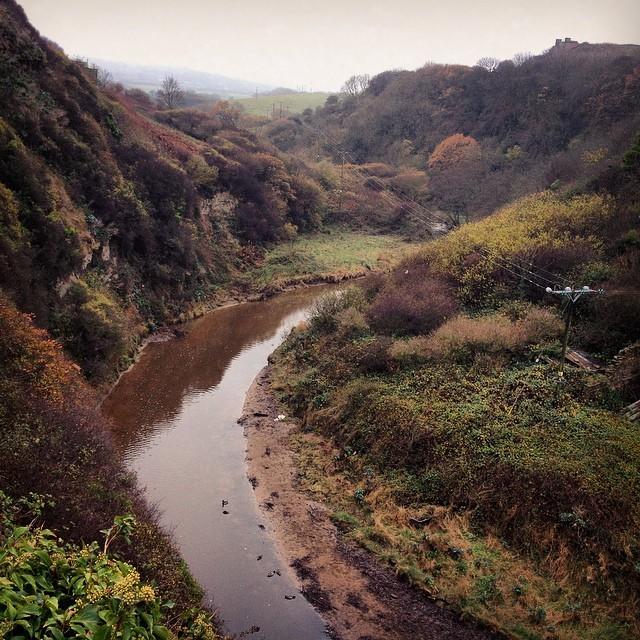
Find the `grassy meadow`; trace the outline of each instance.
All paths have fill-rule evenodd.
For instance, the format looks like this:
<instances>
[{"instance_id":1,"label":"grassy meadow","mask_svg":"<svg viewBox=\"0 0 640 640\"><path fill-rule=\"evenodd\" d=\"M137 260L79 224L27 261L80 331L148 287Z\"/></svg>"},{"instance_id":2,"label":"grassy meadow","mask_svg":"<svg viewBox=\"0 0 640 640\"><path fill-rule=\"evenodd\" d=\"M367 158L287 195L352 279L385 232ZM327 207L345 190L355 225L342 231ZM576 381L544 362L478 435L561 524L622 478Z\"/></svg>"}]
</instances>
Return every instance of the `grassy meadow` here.
<instances>
[{"instance_id":1,"label":"grassy meadow","mask_svg":"<svg viewBox=\"0 0 640 640\"><path fill-rule=\"evenodd\" d=\"M283 106L283 110L288 106L289 114L300 113L308 108L314 109L319 106L323 106L330 94L326 92L306 92L302 93L275 95L258 95L258 97L251 97L232 100L235 103L241 105L248 114L256 116L265 116L271 114L274 102L276 106L276 114L279 114L280 102Z\"/></svg>"},{"instance_id":2,"label":"grassy meadow","mask_svg":"<svg viewBox=\"0 0 640 640\"><path fill-rule=\"evenodd\" d=\"M272 287L277 288L301 282L315 281L327 278L343 279L360 276L375 271L385 271L391 268L417 246L397 236L356 232L334 227L321 232L300 236L290 242L279 244L268 251L262 264L249 273L250 281L259 288Z\"/></svg>"}]
</instances>

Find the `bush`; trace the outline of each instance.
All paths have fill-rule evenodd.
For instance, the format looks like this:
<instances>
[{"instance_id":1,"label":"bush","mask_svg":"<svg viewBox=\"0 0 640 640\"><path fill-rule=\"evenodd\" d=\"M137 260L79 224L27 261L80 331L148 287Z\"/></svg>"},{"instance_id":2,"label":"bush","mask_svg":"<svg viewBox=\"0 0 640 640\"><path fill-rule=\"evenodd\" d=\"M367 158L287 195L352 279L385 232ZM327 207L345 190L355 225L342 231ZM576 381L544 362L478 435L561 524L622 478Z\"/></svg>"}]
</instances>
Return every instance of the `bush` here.
<instances>
[{"instance_id":1,"label":"bush","mask_svg":"<svg viewBox=\"0 0 640 640\"><path fill-rule=\"evenodd\" d=\"M390 363L389 351L392 341L389 337L384 336L380 337L373 337L350 344L343 350L342 356L347 361L353 363L358 371L365 374L374 373L380 373L388 371Z\"/></svg>"},{"instance_id":2,"label":"bush","mask_svg":"<svg viewBox=\"0 0 640 640\"><path fill-rule=\"evenodd\" d=\"M328 409L321 409L312 414L310 419L313 424L336 438L341 445L352 447L355 451L369 454L374 462L384 468L421 466L429 455L433 441L432 433L415 405L411 400L400 398L388 393L384 385L361 379L357 379L338 392Z\"/></svg>"},{"instance_id":3,"label":"bush","mask_svg":"<svg viewBox=\"0 0 640 640\"><path fill-rule=\"evenodd\" d=\"M394 283L388 284L376 297L366 313L371 325L375 330L385 334L407 335L427 333L435 329L458 311L458 304L451 288L448 284L441 280L433 278L428 278L399 287Z\"/></svg>"},{"instance_id":4,"label":"bush","mask_svg":"<svg viewBox=\"0 0 640 640\"><path fill-rule=\"evenodd\" d=\"M100 380L106 378L109 372L115 370L128 350L127 324L123 310L106 289L101 290L89 287L83 280L77 280L71 286L65 300L67 306L57 319L56 326L64 341L65 346L83 367L89 378Z\"/></svg>"},{"instance_id":5,"label":"bush","mask_svg":"<svg viewBox=\"0 0 640 640\"><path fill-rule=\"evenodd\" d=\"M364 294L358 287L351 287L345 290L330 293L323 296L318 299L313 306L308 320L310 330L314 333L331 333L337 330L339 321L338 316L341 312L351 307L357 310L361 309L364 305Z\"/></svg>"},{"instance_id":6,"label":"bush","mask_svg":"<svg viewBox=\"0 0 640 640\"><path fill-rule=\"evenodd\" d=\"M389 354L390 358L402 364L409 365L413 365L422 364L428 361L430 356L427 346L428 338L422 336L418 336L405 340L400 339L393 342L389 349Z\"/></svg>"},{"instance_id":7,"label":"bush","mask_svg":"<svg viewBox=\"0 0 640 640\"><path fill-rule=\"evenodd\" d=\"M598 195L587 195L564 199L545 191L515 201L484 220L461 227L425 247L423 259L429 263L432 272L454 279L460 286L458 293L461 300L477 307L492 301L499 284L507 298L517 291L531 299L537 299L544 295L544 289L531 284L512 269L509 263L514 263L535 272L538 267L562 275L575 268L579 263L596 260L602 243L598 238L605 234L607 228L615 219L616 211L611 198Z\"/></svg>"},{"instance_id":8,"label":"bush","mask_svg":"<svg viewBox=\"0 0 640 640\"><path fill-rule=\"evenodd\" d=\"M337 324L337 330L340 337L345 338L353 338L364 334L369 330L369 326L363 312L353 307L348 307L338 313L336 318Z\"/></svg>"},{"instance_id":9,"label":"bush","mask_svg":"<svg viewBox=\"0 0 640 640\"><path fill-rule=\"evenodd\" d=\"M54 533L45 529L34 529L9 523L0 534L0 576L0 599L0 636L15 638L72 638L100 640L114 637L165 640L174 636L164 625L167 610L173 605L160 603L153 586L142 584L138 571L131 565L108 555L108 546L119 532L127 534L134 521L130 516L116 517L113 527L103 532L108 537L102 550L96 542L77 546L62 543ZM204 632L189 634L194 638L215 638L213 628L207 623L208 629L189 629Z\"/></svg>"},{"instance_id":10,"label":"bush","mask_svg":"<svg viewBox=\"0 0 640 640\"><path fill-rule=\"evenodd\" d=\"M161 609L153 588L147 585L141 585L138 572L125 562L116 561L101 553L96 542L76 548L59 544L55 535L49 530L31 530L27 527L12 527L3 536L1 570L3 575L11 577L0 579L0 631L7 637L58 638L70 637L81 638L109 638L115 628L138 638L169 638L169 632L161 623Z\"/></svg>"},{"instance_id":11,"label":"bush","mask_svg":"<svg viewBox=\"0 0 640 640\"><path fill-rule=\"evenodd\" d=\"M421 361L429 359L448 359L465 362L480 354L492 355L521 352L530 344L547 341L558 337L562 330L562 323L558 317L548 310L533 307L521 319L513 321L503 314L494 314L477 318L460 315L448 321L428 337L418 337L406 342L398 342L391 348L391 356L401 361Z\"/></svg>"},{"instance_id":12,"label":"bush","mask_svg":"<svg viewBox=\"0 0 640 640\"><path fill-rule=\"evenodd\" d=\"M3 490L21 509L26 498L34 493L48 496L39 513L45 526L64 535L65 540L74 542L96 540L118 513L133 512L138 523L131 546L121 548L122 557L139 567L144 580L153 579L163 597L174 601L180 614L199 605L203 593L185 573L184 565L170 539L156 524L156 516L145 503L130 474L120 462L109 441L109 426L101 414L97 399L80 376L78 367L64 356L60 345L44 331L35 327L31 318L19 313L4 296L0 293L0 476ZM33 519L30 514L12 514L15 521L23 525ZM0 516L6 515L5 504L0 493ZM6 575L0 566L0 576Z\"/></svg>"},{"instance_id":13,"label":"bush","mask_svg":"<svg viewBox=\"0 0 640 640\"><path fill-rule=\"evenodd\" d=\"M321 189L315 181L310 178L300 175L293 175L290 180L290 184L294 194L290 200L289 205L289 219L302 231L312 231L321 227L322 223L322 211L324 207L323 196Z\"/></svg>"}]
</instances>

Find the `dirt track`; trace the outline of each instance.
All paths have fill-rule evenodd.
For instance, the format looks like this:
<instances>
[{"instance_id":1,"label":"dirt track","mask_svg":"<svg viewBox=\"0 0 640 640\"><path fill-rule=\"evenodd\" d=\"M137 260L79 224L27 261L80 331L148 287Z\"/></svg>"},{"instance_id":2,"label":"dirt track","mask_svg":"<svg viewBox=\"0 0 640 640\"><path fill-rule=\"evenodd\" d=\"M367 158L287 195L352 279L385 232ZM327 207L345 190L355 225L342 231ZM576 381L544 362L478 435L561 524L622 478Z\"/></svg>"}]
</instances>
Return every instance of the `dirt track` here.
<instances>
[{"instance_id":1,"label":"dirt track","mask_svg":"<svg viewBox=\"0 0 640 640\"><path fill-rule=\"evenodd\" d=\"M343 640L407 640L488 639L496 636L472 623L463 621L396 577L394 573L362 549L348 541L343 540L330 519L328 509L312 500L298 488L295 459L290 447L290 436L298 427L293 423L273 420L280 413L270 389L270 368L266 367L258 376L248 392L241 421L248 436L248 471L254 485L257 499L276 532L277 543L281 552L297 574L302 592L322 615L333 630L334 637Z\"/></svg>"}]
</instances>

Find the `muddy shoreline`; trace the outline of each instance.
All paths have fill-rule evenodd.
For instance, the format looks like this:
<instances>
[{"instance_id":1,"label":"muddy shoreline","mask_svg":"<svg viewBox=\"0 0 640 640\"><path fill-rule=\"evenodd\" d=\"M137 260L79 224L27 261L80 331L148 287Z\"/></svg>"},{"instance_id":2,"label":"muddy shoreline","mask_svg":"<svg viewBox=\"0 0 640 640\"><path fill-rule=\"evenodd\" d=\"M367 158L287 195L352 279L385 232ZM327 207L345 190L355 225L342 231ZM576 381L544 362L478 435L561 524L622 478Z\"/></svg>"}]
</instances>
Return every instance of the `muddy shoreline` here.
<instances>
[{"instance_id":1,"label":"muddy shoreline","mask_svg":"<svg viewBox=\"0 0 640 640\"><path fill-rule=\"evenodd\" d=\"M247 436L247 472L263 514L271 523L276 544L287 563L296 573L300 590L322 615L332 630L333 637L342 640L441 640L454 639L483 640L498 637L470 621L462 621L457 615L397 578L393 572L355 544L343 538L330 519L330 513L325 506L309 498L299 487L295 455L292 450L290 440L299 427L293 422L276 419L280 412L270 386L271 369L268 365L256 378L247 393L242 417L237 421L243 425ZM318 438L319 445L329 446Z\"/></svg>"}]
</instances>

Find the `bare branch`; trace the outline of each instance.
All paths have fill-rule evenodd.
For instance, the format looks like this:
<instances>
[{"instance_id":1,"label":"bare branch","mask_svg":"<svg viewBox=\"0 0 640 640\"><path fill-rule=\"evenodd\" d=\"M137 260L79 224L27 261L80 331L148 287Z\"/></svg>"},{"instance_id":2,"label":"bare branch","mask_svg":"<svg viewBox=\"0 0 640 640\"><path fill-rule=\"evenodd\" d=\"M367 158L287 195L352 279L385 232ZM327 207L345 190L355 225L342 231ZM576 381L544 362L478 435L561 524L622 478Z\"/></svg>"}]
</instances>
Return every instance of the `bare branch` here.
<instances>
[{"instance_id":1,"label":"bare branch","mask_svg":"<svg viewBox=\"0 0 640 640\"><path fill-rule=\"evenodd\" d=\"M168 109L174 109L183 101L184 95L182 88L176 79L172 76L168 76L163 80L161 88L158 91L158 98L161 104Z\"/></svg>"}]
</instances>

